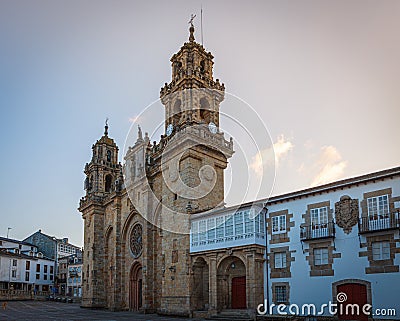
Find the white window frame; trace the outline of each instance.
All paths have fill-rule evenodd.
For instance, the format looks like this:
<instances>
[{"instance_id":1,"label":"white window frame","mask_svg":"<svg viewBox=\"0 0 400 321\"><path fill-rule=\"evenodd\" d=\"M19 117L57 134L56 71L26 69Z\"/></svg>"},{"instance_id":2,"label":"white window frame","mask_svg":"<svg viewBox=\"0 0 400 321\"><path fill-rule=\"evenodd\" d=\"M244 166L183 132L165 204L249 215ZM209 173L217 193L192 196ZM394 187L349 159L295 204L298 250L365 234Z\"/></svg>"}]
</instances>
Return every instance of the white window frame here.
<instances>
[{"instance_id":1,"label":"white window frame","mask_svg":"<svg viewBox=\"0 0 400 321\"><path fill-rule=\"evenodd\" d=\"M277 234L286 233L286 215L281 215L277 216L273 216L271 222L272 220L272 234Z\"/></svg>"},{"instance_id":2,"label":"white window frame","mask_svg":"<svg viewBox=\"0 0 400 321\"><path fill-rule=\"evenodd\" d=\"M215 241L216 237L216 223L215 218L208 218L207 221L207 238L209 242L211 241Z\"/></svg>"},{"instance_id":3,"label":"white window frame","mask_svg":"<svg viewBox=\"0 0 400 321\"><path fill-rule=\"evenodd\" d=\"M317 266L321 265L325 265L329 263L329 251L327 247L323 247L325 248L316 248L313 250L314 260L314 265Z\"/></svg>"},{"instance_id":4,"label":"white window frame","mask_svg":"<svg viewBox=\"0 0 400 321\"><path fill-rule=\"evenodd\" d=\"M317 227L319 228L322 227L327 227L328 221L328 208L329 207L326 206L322 207L310 209L310 217L311 225L313 229Z\"/></svg>"},{"instance_id":5,"label":"white window frame","mask_svg":"<svg viewBox=\"0 0 400 321\"><path fill-rule=\"evenodd\" d=\"M388 194L384 194L386 195L375 196L377 197L371 197L367 198L367 204L368 214L369 220L374 220L385 219L389 218L389 211L390 213L389 204L389 198Z\"/></svg>"},{"instance_id":6,"label":"white window frame","mask_svg":"<svg viewBox=\"0 0 400 321\"><path fill-rule=\"evenodd\" d=\"M234 232L235 236L241 235L244 234L244 217L243 212L236 212L233 217L234 217Z\"/></svg>"},{"instance_id":7,"label":"white window frame","mask_svg":"<svg viewBox=\"0 0 400 321\"><path fill-rule=\"evenodd\" d=\"M248 210L246 211L244 211L244 232L247 234L254 233L255 229L255 220L250 217L250 211Z\"/></svg>"},{"instance_id":8,"label":"white window frame","mask_svg":"<svg viewBox=\"0 0 400 321\"><path fill-rule=\"evenodd\" d=\"M221 216L216 218L216 237L219 241L219 239L223 239L225 234L225 221L224 216Z\"/></svg>"},{"instance_id":9,"label":"white window frame","mask_svg":"<svg viewBox=\"0 0 400 321\"><path fill-rule=\"evenodd\" d=\"M200 221L199 222L199 234L198 232L199 238L199 242L201 243L206 242L207 236L207 224L206 220L202 220Z\"/></svg>"},{"instance_id":10,"label":"white window frame","mask_svg":"<svg viewBox=\"0 0 400 321\"><path fill-rule=\"evenodd\" d=\"M225 237L233 237L234 235L234 218L232 214L225 216Z\"/></svg>"},{"instance_id":11,"label":"white window frame","mask_svg":"<svg viewBox=\"0 0 400 321\"><path fill-rule=\"evenodd\" d=\"M274 255L274 264L275 268L280 269L285 268L287 267L286 256L286 252L275 252Z\"/></svg>"},{"instance_id":12,"label":"white window frame","mask_svg":"<svg viewBox=\"0 0 400 321\"><path fill-rule=\"evenodd\" d=\"M389 260L390 258L390 243L387 241L381 241L379 242L373 242L372 245L372 253L373 259L374 261L385 260Z\"/></svg>"}]
</instances>

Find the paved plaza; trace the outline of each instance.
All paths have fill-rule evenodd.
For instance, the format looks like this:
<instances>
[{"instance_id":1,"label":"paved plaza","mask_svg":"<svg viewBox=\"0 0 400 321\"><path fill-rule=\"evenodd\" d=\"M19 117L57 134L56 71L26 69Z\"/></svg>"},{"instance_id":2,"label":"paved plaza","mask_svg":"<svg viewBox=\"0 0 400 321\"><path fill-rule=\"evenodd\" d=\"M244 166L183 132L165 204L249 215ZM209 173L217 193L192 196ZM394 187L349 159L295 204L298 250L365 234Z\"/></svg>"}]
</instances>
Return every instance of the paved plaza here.
<instances>
[{"instance_id":1,"label":"paved plaza","mask_svg":"<svg viewBox=\"0 0 400 321\"><path fill-rule=\"evenodd\" d=\"M171 321L188 320L190 319L183 318L160 316L153 314L142 314L128 311L116 312L112 312L105 310L96 310L80 308L79 304L73 304L45 301L13 301L8 303L5 310L0 306L0 320L16 320L20 321L27 320L33 320L37 321L46 320L68 321L73 320L107 321L118 320L158 321Z\"/></svg>"}]
</instances>

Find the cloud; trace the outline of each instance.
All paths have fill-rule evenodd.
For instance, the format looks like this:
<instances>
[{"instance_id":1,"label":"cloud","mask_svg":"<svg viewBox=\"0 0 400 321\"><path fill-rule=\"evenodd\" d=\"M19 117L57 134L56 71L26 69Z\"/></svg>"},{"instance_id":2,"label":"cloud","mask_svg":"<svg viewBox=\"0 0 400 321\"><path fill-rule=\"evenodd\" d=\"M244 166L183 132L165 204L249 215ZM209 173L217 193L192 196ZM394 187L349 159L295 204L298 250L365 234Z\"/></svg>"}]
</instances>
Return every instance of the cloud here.
<instances>
[{"instance_id":1,"label":"cloud","mask_svg":"<svg viewBox=\"0 0 400 321\"><path fill-rule=\"evenodd\" d=\"M259 176L263 176L263 168L266 167L275 165L277 168L281 162L288 153L292 150L294 146L292 142L285 138L283 134L278 137L276 142L271 147L261 150L255 155L252 157L252 161L250 164L250 168Z\"/></svg>"},{"instance_id":2,"label":"cloud","mask_svg":"<svg viewBox=\"0 0 400 321\"><path fill-rule=\"evenodd\" d=\"M338 150L333 146L323 146L317 162L316 166L318 169L318 174L314 178L311 184L311 186L319 185L334 181L342 177L343 177L344 171L346 167L348 162L343 160Z\"/></svg>"},{"instance_id":3,"label":"cloud","mask_svg":"<svg viewBox=\"0 0 400 321\"><path fill-rule=\"evenodd\" d=\"M129 118L129 122L133 123L137 123L142 117L141 117L138 115L134 116Z\"/></svg>"}]
</instances>

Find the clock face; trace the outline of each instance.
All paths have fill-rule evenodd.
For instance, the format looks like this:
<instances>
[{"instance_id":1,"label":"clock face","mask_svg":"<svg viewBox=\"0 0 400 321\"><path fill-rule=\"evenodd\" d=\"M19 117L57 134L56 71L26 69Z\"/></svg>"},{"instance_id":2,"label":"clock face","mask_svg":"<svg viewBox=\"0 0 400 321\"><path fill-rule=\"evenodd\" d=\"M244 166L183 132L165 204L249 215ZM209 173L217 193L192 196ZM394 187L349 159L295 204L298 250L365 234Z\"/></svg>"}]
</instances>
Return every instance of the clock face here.
<instances>
[{"instance_id":1,"label":"clock face","mask_svg":"<svg viewBox=\"0 0 400 321\"><path fill-rule=\"evenodd\" d=\"M215 123L211 122L210 122L208 126L209 129L211 133L216 134L217 132L217 127Z\"/></svg>"},{"instance_id":2,"label":"clock face","mask_svg":"<svg viewBox=\"0 0 400 321\"><path fill-rule=\"evenodd\" d=\"M172 133L173 129L173 125L171 124L170 124L167 126L166 133L169 137Z\"/></svg>"}]
</instances>

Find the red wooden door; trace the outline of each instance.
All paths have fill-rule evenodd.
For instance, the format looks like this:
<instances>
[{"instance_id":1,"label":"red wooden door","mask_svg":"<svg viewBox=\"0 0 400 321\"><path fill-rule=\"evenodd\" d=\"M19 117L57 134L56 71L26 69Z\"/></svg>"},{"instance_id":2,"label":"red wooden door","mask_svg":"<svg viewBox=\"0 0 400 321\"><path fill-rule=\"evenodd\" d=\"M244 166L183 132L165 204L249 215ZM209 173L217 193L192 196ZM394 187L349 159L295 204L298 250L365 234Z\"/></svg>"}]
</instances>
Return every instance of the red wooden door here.
<instances>
[{"instance_id":1,"label":"red wooden door","mask_svg":"<svg viewBox=\"0 0 400 321\"><path fill-rule=\"evenodd\" d=\"M246 277L244 276L242 277L236 277L232 278L232 309L244 309L247 307L246 304Z\"/></svg>"},{"instance_id":2,"label":"red wooden door","mask_svg":"<svg viewBox=\"0 0 400 321\"><path fill-rule=\"evenodd\" d=\"M367 290L366 285L354 283L349 283L345 284L337 286L337 293L346 293L347 299L341 303L338 300L338 315L339 319L344 320L353 320L368 321L368 316L362 313L363 306L368 303L367 300ZM359 308L359 315L353 314L353 309L349 307L346 311L346 306L351 303L352 305L357 304ZM341 312L339 304L343 306L341 314Z\"/></svg>"}]
</instances>

